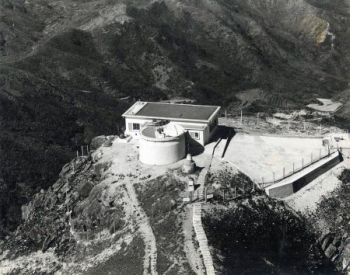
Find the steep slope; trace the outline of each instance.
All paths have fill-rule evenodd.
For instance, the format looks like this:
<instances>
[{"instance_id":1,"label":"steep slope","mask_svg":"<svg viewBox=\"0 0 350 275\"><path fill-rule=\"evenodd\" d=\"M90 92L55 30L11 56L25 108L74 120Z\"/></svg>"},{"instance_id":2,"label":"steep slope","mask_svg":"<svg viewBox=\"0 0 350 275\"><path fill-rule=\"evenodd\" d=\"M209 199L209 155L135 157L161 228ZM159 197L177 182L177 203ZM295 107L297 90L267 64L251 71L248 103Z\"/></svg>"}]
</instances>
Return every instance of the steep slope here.
<instances>
[{"instance_id":1,"label":"steep slope","mask_svg":"<svg viewBox=\"0 0 350 275\"><path fill-rule=\"evenodd\" d=\"M348 86L350 60L349 7L347 0L330 1L282 0L249 1L209 0L192 1L180 0L149 1L141 0L125 1L59 0L5 1L0 2L0 138L1 150L0 154L2 187L10 195L0 202L0 232L14 229L20 218L19 206L26 201L39 189L48 187L57 175L60 168L80 145L88 142L93 135L117 133L122 111L136 99L157 100L177 96L193 98L199 102L232 106L240 105L240 100L234 95L242 90L259 89L263 91L255 107L264 108L268 106L287 108L296 108L308 102L316 96L331 97ZM127 101L119 100L126 97Z\"/></svg>"},{"instance_id":2,"label":"steep slope","mask_svg":"<svg viewBox=\"0 0 350 275\"><path fill-rule=\"evenodd\" d=\"M318 234L320 236L318 241L328 258L334 262L338 269L344 272L348 272L349 268L350 238L349 239L350 229L349 225L350 223L350 216L347 210L349 206L350 186L349 187L350 177L350 171L346 169L339 175L340 184L335 190L326 196L323 197L317 205L315 211L309 214L309 218L313 223L315 230Z\"/></svg>"},{"instance_id":3,"label":"steep slope","mask_svg":"<svg viewBox=\"0 0 350 275\"><path fill-rule=\"evenodd\" d=\"M0 274L7 274L74 274L201 274L201 268L194 263L202 265L198 245L192 230L193 224L188 225L188 211L192 206L183 203L183 193L186 188L188 177L183 175L179 167L165 167L157 169L140 164L136 158L137 150L133 144L119 143L115 136L94 138L93 143L95 149L89 156L75 158L62 168L59 179L47 190L35 194L31 202L22 209L24 221L20 225L8 238L0 242ZM291 211L282 203L269 198L261 191L252 190L252 183L242 175L229 173L224 169L218 172L221 177L221 184L240 189L238 198L222 203L221 190L214 197L214 201L202 205L205 210L204 224L210 245L214 251L215 269L218 274L226 274L235 271L239 273L288 274L300 273L305 274L327 274L335 269L324 257L317 246L314 236L301 218ZM193 245L190 251L188 245L189 241Z\"/></svg>"},{"instance_id":4,"label":"steep slope","mask_svg":"<svg viewBox=\"0 0 350 275\"><path fill-rule=\"evenodd\" d=\"M225 205L217 205L213 207L208 207L204 219L205 228L212 251L215 268L219 274L327 274L339 274L334 267L323 254L320 246L316 244L316 235L310 233L306 220L296 215L282 204L264 196L255 195L246 199L239 199Z\"/></svg>"}]
</instances>

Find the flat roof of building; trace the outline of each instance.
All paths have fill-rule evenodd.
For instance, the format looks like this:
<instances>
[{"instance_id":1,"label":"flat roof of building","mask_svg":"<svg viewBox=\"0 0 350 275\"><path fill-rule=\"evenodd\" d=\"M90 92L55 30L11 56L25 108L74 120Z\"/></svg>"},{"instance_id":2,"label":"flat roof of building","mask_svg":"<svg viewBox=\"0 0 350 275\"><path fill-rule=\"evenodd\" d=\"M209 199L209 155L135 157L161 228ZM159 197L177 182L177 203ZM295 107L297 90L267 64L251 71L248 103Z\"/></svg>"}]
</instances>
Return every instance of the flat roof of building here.
<instances>
[{"instance_id":1,"label":"flat roof of building","mask_svg":"<svg viewBox=\"0 0 350 275\"><path fill-rule=\"evenodd\" d=\"M182 104L167 103L155 102L144 102L138 101L126 111L123 115L125 117L146 118L157 119L180 120L201 121L206 122L210 120L212 116L218 112L220 108L219 106L204 105Z\"/></svg>"}]
</instances>

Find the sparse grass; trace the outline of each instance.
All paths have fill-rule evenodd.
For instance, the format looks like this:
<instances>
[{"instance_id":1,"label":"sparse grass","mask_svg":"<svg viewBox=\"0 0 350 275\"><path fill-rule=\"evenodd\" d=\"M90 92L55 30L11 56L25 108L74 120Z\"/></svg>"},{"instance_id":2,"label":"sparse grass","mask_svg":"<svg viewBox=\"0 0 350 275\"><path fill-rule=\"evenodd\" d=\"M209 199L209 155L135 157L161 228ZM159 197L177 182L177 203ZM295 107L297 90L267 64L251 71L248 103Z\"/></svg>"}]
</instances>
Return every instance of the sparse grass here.
<instances>
[{"instance_id":1,"label":"sparse grass","mask_svg":"<svg viewBox=\"0 0 350 275\"><path fill-rule=\"evenodd\" d=\"M84 274L91 275L100 275L104 274L113 275L127 275L132 274L134 275L143 274L143 260L145 247L143 242L141 238L137 236L132 241L128 246L124 246L121 250L113 256L109 258L106 262L102 263L95 267L89 270Z\"/></svg>"},{"instance_id":2,"label":"sparse grass","mask_svg":"<svg viewBox=\"0 0 350 275\"><path fill-rule=\"evenodd\" d=\"M317 207L316 212L311 215L313 223L317 225L321 220L324 227L324 224L328 230L332 232L341 236L346 233L350 235L350 215L348 210L350 207L350 170L346 168L339 177L342 182L342 184L328 196L322 199L319 203Z\"/></svg>"},{"instance_id":3,"label":"sparse grass","mask_svg":"<svg viewBox=\"0 0 350 275\"><path fill-rule=\"evenodd\" d=\"M333 270L333 268L315 245L315 236L308 231L305 221L297 217L284 206L283 203L270 199L265 196L260 196L250 199L240 200L231 204L227 207L216 207L207 212L203 219L203 224L208 237L209 245L214 248L212 253L217 271L224 274L330 274Z\"/></svg>"},{"instance_id":4,"label":"sparse grass","mask_svg":"<svg viewBox=\"0 0 350 275\"><path fill-rule=\"evenodd\" d=\"M241 173L239 173L228 167L222 169L209 174L208 176L207 183L208 191L213 192L214 196L214 200L223 201L223 193L225 190L225 199L228 200L233 199L239 196L249 196L254 189L254 184L248 177Z\"/></svg>"}]
</instances>

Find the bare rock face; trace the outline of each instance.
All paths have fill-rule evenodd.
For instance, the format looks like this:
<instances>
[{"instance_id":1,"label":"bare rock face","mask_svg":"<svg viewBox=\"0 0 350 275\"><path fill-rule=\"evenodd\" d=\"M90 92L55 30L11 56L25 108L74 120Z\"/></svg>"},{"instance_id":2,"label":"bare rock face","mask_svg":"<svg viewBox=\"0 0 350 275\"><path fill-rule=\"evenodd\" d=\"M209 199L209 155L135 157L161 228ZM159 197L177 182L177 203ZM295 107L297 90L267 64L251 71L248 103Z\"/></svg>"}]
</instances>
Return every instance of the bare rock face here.
<instances>
[{"instance_id":1,"label":"bare rock face","mask_svg":"<svg viewBox=\"0 0 350 275\"><path fill-rule=\"evenodd\" d=\"M349 265L350 261L350 256L349 252L350 246L349 230L350 218L348 214L350 187L349 183L350 175L349 170L344 170L339 178L342 182L342 184L328 196L321 200L316 211L312 217L311 222L321 236L318 241L325 254L337 267L339 271L348 272L350 271Z\"/></svg>"}]
</instances>

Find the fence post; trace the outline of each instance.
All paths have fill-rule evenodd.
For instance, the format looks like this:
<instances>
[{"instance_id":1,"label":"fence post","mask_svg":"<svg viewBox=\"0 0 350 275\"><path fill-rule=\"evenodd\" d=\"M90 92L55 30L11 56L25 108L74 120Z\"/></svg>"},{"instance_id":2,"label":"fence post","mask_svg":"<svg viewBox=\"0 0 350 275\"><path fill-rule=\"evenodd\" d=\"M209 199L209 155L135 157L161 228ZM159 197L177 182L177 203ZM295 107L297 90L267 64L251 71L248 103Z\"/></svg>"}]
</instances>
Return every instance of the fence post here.
<instances>
[{"instance_id":1,"label":"fence post","mask_svg":"<svg viewBox=\"0 0 350 275\"><path fill-rule=\"evenodd\" d=\"M295 170L295 165L293 161L293 175Z\"/></svg>"},{"instance_id":2,"label":"fence post","mask_svg":"<svg viewBox=\"0 0 350 275\"><path fill-rule=\"evenodd\" d=\"M275 172L273 172L273 181L275 184Z\"/></svg>"},{"instance_id":3,"label":"fence post","mask_svg":"<svg viewBox=\"0 0 350 275\"><path fill-rule=\"evenodd\" d=\"M304 168L304 158L302 158L302 168Z\"/></svg>"},{"instance_id":4,"label":"fence post","mask_svg":"<svg viewBox=\"0 0 350 275\"><path fill-rule=\"evenodd\" d=\"M285 167L283 167L283 179L285 176Z\"/></svg>"},{"instance_id":5,"label":"fence post","mask_svg":"<svg viewBox=\"0 0 350 275\"><path fill-rule=\"evenodd\" d=\"M79 154L78 150L76 151L77 159L79 156Z\"/></svg>"},{"instance_id":6,"label":"fence post","mask_svg":"<svg viewBox=\"0 0 350 275\"><path fill-rule=\"evenodd\" d=\"M313 153L311 153L311 164L313 161Z\"/></svg>"},{"instance_id":7,"label":"fence post","mask_svg":"<svg viewBox=\"0 0 350 275\"><path fill-rule=\"evenodd\" d=\"M83 146L81 146L81 155L84 156L84 153Z\"/></svg>"}]
</instances>

